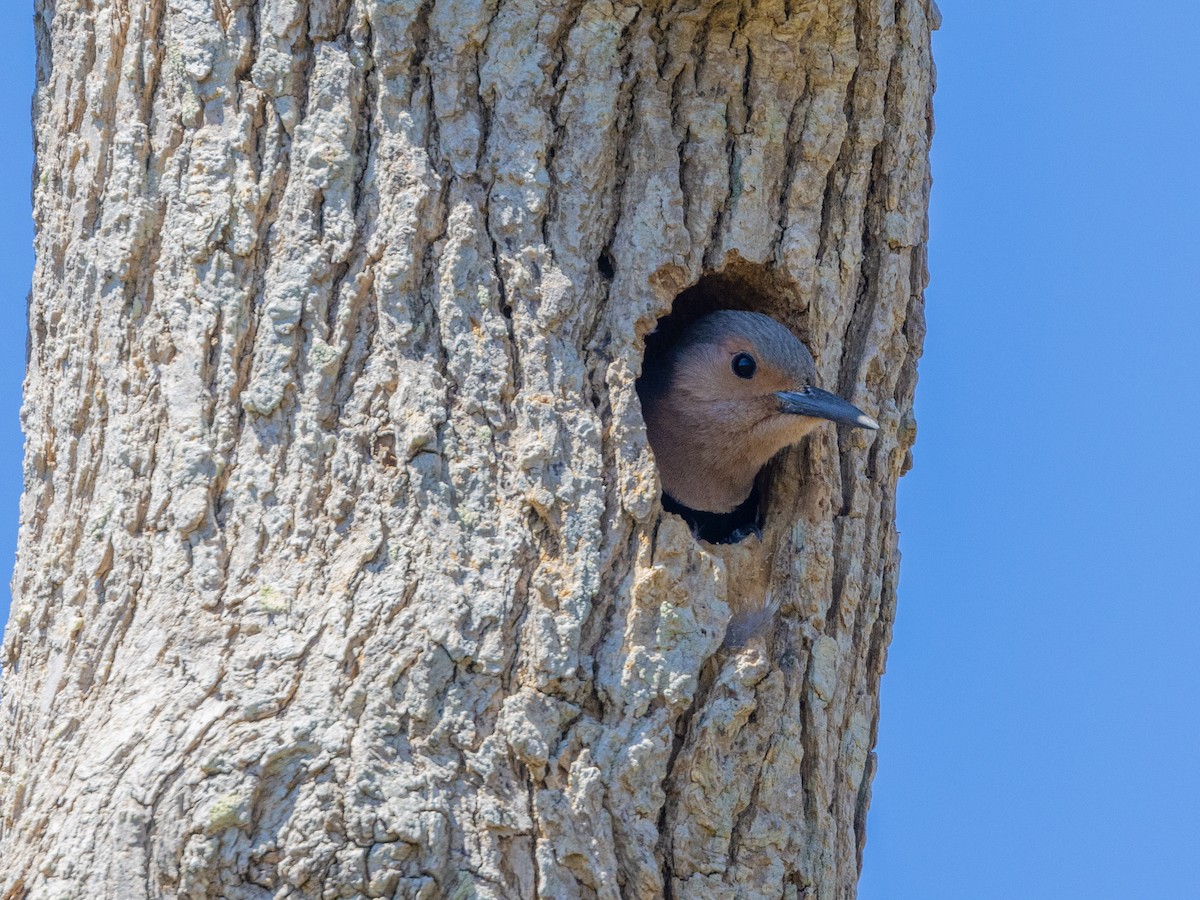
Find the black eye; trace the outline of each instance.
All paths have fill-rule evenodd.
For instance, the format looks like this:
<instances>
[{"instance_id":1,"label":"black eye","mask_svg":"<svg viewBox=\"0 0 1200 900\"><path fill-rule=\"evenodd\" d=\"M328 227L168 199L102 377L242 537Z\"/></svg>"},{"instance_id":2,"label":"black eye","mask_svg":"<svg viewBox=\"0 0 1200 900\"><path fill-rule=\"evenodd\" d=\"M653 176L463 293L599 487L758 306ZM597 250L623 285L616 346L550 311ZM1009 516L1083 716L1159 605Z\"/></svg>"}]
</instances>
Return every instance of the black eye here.
<instances>
[{"instance_id":1,"label":"black eye","mask_svg":"<svg viewBox=\"0 0 1200 900\"><path fill-rule=\"evenodd\" d=\"M739 353L732 359L732 368L734 373L739 377L745 379L750 379L754 376L757 367L756 362L750 354L744 353Z\"/></svg>"}]
</instances>

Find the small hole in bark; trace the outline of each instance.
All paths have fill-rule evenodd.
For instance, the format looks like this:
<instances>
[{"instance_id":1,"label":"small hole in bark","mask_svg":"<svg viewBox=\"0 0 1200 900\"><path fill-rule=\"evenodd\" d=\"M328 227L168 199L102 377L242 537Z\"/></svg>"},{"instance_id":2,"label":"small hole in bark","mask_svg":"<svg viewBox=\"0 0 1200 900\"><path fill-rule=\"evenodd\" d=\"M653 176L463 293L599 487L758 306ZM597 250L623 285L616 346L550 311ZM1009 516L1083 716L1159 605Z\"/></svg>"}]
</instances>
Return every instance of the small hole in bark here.
<instances>
[{"instance_id":1,"label":"small hole in bark","mask_svg":"<svg viewBox=\"0 0 1200 900\"><path fill-rule=\"evenodd\" d=\"M597 263L597 268L601 275L607 280L612 280L615 275L615 264L610 252L606 250L601 253Z\"/></svg>"},{"instance_id":2,"label":"small hole in bark","mask_svg":"<svg viewBox=\"0 0 1200 900\"><path fill-rule=\"evenodd\" d=\"M661 408L662 400L672 388L675 352L681 339L693 324L703 317L719 310L738 310L765 314L786 325L801 339L806 336L792 324L801 301L789 280L770 269L738 260L719 271L705 274L700 280L677 295L668 314L662 316L646 339L642 373L636 384L644 413ZM714 512L685 505L666 491L667 478L660 467L664 483L663 511L681 516L687 522L696 538L711 543L737 543L752 535L761 535L769 505L772 462L760 471L748 496L731 510ZM648 424L650 440L662 440L667 431ZM660 446L654 450L658 458L671 451ZM698 479L707 477L698 466L693 476Z\"/></svg>"},{"instance_id":3,"label":"small hole in bark","mask_svg":"<svg viewBox=\"0 0 1200 900\"><path fill-rule=\"evenodd\" d=\"M502 303L500 309L503 316L508 319L511 319L513 314L512 306L507 303Z\"/></svg>"}]
</instances>

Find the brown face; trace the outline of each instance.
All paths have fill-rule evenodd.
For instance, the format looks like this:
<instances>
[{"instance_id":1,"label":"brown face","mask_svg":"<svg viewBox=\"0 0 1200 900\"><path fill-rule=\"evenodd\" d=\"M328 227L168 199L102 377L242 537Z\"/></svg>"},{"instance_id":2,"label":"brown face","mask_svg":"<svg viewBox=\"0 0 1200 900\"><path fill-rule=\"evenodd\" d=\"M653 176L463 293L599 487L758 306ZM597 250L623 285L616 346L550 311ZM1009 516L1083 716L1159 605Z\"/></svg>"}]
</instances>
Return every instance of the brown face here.
<instances>
[{"instance_id":1,"label":"brown face","mask_svg":"<svg viewBox=\"0 0 1200 900\"><path fill-rule=\"evenodd\" d=\"M813 386L816 368L807 349L786 327L762 314L723 310L698 319L671 353L667 377L642 396L650 440L659 464L664 490L678 501L694 509L718 512L729 511L748 496L758 471L779 449L797 442L826 419L864 427L876 427L874 421L846 401Z\"/></svg>"},{"instance_id":2,"label":"brown face","mask_svg":"<svg viewBox=\"0 0 1200 900\"><path fill-rule=\"evenodd\" d=\"M800 392L811 385L816 370L807 349L782 326L772 320L756 316L747 322L735 320L731 324L756 327L728 328L714 340L692 343L677 355L672 387L676 401L689 407L689 418L703 420L732 444L767 442L771 447L753 448L752 456L771 455L783 446L800 439L817 424L818 419L785 413L781 407L779 392Z\"/></svg>"},{"instance_id":3,"label":"brown face","mask_svg":"<svg viewBox=\"0 0 1200 900\"><path fill-rule=\"evenodd\" d=\"M695 347L695 351L682 360L679 371L690 370L691 375L704 383L707 395L713 399L738 400L744 401L785 390L799 390L811 383L811 375L802 358L781 366L769 353L764 353L749 336L731 335L714 344Z\"/></svg>"},{"instance_id":4,"label":"brown face","mask_svg":"<svg viewBox=\"0 0 1200 900\"><path fill-rule=\"evenodd\" d=\"M777 394L781 391L803 390L810 380L802 365L781 366L748 335L734 334L717 343L699 347L678 362L676 385L687 385L682 392L695 407L695 412L721 432L732 445L740 445L740 453L765 461L786 445L800 439L816 425L816 421L804 421L806 416L782 415Z\"/></svg>"}]
</instances>

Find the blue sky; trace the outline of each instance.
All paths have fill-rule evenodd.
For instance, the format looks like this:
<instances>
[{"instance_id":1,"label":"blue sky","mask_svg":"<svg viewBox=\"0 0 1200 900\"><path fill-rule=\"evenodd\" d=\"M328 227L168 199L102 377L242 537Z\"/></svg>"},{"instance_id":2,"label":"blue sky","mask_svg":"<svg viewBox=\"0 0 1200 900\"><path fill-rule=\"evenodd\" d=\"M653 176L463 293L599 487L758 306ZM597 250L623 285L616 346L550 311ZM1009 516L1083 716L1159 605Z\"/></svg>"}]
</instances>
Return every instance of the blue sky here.
<instances>
[{"instance_id":1,"label":"blue sky","mask_svg":"<svg viewBox=\"0 0 1200 900\"><path fill-rule=\"evenodd\" d=\"M1196 244L1200 229L1200 81L1195 68L1200 3L1170 0L1140 9L1110 0L1056 2L943 0L944 28L934 38L939 74L926 354L920 368L916 469L902 482L900 510L903 563L899 612L883 690L879 759L860 896L865 900L1200 899L1193 861L1200 847L1200 792L1197 639L1200 634L1200 592L1193 570L1200 500L1197 476L1200 298ZM24 360L25 306L31 271L29 105L33 68L29 0L0 4L9 49L0 60L0 175L9 188L0 205L0 317L0 578L7 585L15 546L21 446L17 415ZM0 619L9 600L0 590Z\"/></svg>"},{"instance_id":2,"label":"blue sky","mask_svg":"<svg viewBox=\"0 0 1200 900\"><path fill-rule=\"evenodd\" d=\"M1200 313L1196 244L1200 229L1200 81L1195 66L1200 4L1190 0L1131 7L1126 3L943 0L944 26L934 39L938 72L926 354L920 366L916 468L902 483L899 509L903 558L897 622L883 685L879 756L860 896L865 900L1062 900L1066 898L1200 899L1195 863L1200 842L1200 731L1197 638L1200 634L1197 459Z\"/></svg>"},{"instance_id":3,"label":"blue sky","mask_svg":"<svg viewBox=\"0 0 1200 900\"><path fill-rule=\"evenodd\" d=\"M30 120L35 58L32 22L32 0L1 0L0 5L0 33L8 35L4 54L0 54L0 122L6 123L0 129L0 183L8 186L0 198L0 399L0 623L6 622L10 603L10 586L17 537L22 474L23 439L20 431L19 416L26 349L26 306L31 284L34 257L32 247L31 186L33 158Z\"/></svg>"}]
</instances>

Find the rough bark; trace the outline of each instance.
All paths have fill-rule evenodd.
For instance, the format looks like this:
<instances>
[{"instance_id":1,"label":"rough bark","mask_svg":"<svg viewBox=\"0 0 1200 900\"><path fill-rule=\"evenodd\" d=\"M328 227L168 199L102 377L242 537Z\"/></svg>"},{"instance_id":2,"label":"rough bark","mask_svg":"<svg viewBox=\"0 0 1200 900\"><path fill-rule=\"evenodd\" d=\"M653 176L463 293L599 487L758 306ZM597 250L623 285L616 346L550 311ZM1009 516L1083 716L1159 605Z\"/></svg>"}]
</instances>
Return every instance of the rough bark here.
<instances>
[{"instance_id":1,"label":"rough bark","mask_svg":"<svg viewBox=\"0 0 1200 900\"><path fill-rule=\"evenodd\" d=\"M4 897L731 897L848 898L854 896L874 762L877 696L896 599L895 489L915 433L910 407L921 340L932 79L930 0L568 0L38 0L36 259L24 420L28 441L13 615L5 633L0 708L0 890ZM773 466L764 539L724 548L700 544L661 506L635 389L645 336L685 288L685 297L774 313L807 338L825 382L881 420L878 434L827 429ZM770 596L778 617L743 645L721 648L730 613Z\"/></svg>"}]
</instances>

